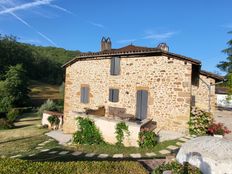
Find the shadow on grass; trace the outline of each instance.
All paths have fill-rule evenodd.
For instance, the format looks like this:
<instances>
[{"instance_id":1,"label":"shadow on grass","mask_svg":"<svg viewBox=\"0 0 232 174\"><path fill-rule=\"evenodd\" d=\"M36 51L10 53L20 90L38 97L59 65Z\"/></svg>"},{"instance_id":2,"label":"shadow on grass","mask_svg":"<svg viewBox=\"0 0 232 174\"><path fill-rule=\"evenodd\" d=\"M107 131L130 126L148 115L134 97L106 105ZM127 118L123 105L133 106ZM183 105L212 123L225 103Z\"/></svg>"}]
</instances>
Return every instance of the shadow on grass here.
<instances>
[{"instance_id":1,"label":"shadow on grass","mask_svg":"<svg viewBox=\"0 0 232 174\"><path fill-rule=\"evenodd\" d=\"M27 127L35 125L33 124L26 124L24 125L15 125L12 129L12 130L15 129Z\"/></svg>"},{"instance_id":2,"label":"shadow on grass","mask_svg":"<svg viewBox=\"0 0 232 174\"><path fill-rule=\"evenodd\" d=\"M143 159L143 160L160 159L164 159L164 157L150 157L134 158L128 157L118 158L114 158L111 156L110 156L106 158L101 158L97 156L100 154L97 154L91 157L85 157L86 153L83 153L77 156L71 154L76 151L68 151L69 153L63 155L59 154L59 153L63 151L67 151L67 150L60 148L53 148L46 152L40 152L36 154L33 156L26 156L21 158L21 159L26 160L45 162L45 161L54 162L63 162L88 161L137 161ZM54 154L50 154L51 151L56 151L56 153Z\"/></svg>"},{"instance_id":3,"label":"shadow on grass","mask_svg":"<svg viewBox=\"0 0 232 174\"><path fill-rule=\"evenodd\" d=\"M5 141L0 141L0 144L9 143L9 142L13 142L17 141L22 140L30 139L34 137L38 137L36 136L29 136L31 137L26 137L14 139Z\"/></svg>"}]
</instances>

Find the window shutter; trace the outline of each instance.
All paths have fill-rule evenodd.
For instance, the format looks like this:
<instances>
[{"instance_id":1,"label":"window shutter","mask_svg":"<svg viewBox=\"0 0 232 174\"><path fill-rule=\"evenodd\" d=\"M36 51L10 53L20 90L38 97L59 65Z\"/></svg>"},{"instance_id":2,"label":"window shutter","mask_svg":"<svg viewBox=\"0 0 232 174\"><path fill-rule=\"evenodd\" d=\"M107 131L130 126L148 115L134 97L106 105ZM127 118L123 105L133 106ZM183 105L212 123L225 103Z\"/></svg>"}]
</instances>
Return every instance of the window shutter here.
<instances>
[{"instance_id":1,"label":"window shutter","mask_svg":"<svg viewBox=\"0 0 232 174\"><path fill-rule=\"evenodd\" d=\"M114 71L114 75L119 75L120 73L120 58L118 57L113 58L115 59L114 62L115 67Z\"/></svg>"},{"instance_id":2,"label":"window shutter","mask_svg":"<svg viewBox=\"0 0 232 174\"><path fill-rule=\"evenodd\" d=\"M117 89L109 89L109 101L114 102L118 102L119 100L119 90Z\"/></svg>"},{"instance_id":3,"label":"window shutter","mask_svg":"<svg viewBox=\"0 0 232 174\"><path fill-rule=\"evenodd\" d=\"M114 57L112 57L111 60L111 65L110 74L113 75L114 75L115 61Z\"/></svg>"},{"instance_id":4,"label":"window shutter","mask_svg":"<svg viewBox=\"0 0 232 174\"><path fill-rule=\"evenodd\" d=\"M84 103L84 95L85 91L84 87L81 87L81 103Z\"/></svg>"},{"instance_id":5,"label":"window shutter","mask_svg":"<svg viewBox=\"0 0 232 174\"><path fill-rule=\"evenodd\" d=\"M120 73L120 58L118 57L112 57L111 60L111 67L110 71L111 75L119 75Z\"/></svg>"},{"instance_id":6,"label":"window shutter","mask_svg":"<svg viewBox=\"0 0 232 174\"><path fill-rule=\"evenodd\" d=\"M89 87L85 87L85 92L84 99L84 103L88 103L89 101Z\"/></svg>"},{"instance_id":7,"label":"window shutter","mask_svg":"<svg viewBox=\"0 0 232 174\"><path fill-rule=\"evenodd\" d=\"M113 99L113 89L109 89L109 101L111 101L112 103Z\"/></svg>"},{"instance_id":8,"label":"window shutter","mask_svg":"<svg viewBox=\"0 0 232 174\"><path fill-rule=\"evenodd\" d=\"M119 90L118 89L114 89L113 92L113 102L118 102L119 100Z\"/></svg>"},{"instance_id":9,"label":"window shutter","mask_svg":"<svg viewBox=\"0 0 232 174\"><path fill-rule=\"evenodd\" d=\"M88 103L89 101L89 87L81 87L81 103Z\"/></svg>"}]
</instances>

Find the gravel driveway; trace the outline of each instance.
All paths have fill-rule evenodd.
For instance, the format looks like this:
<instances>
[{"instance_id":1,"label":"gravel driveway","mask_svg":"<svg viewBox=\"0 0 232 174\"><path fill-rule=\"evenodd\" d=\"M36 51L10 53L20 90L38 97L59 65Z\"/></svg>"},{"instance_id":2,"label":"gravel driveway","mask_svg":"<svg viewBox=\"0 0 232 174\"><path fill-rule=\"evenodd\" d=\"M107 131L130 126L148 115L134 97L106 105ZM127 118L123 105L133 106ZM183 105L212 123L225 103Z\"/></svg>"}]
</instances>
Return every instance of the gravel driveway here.
<instances>
[{"instance_id":1,"label":"gravel driveway","mask_svg":"<svg viewBox=\"0 0 232 174\"><path fill-rule=\"evenodd\" d=\"M224 123L224 124L228 129L232 131L232 110L228 111L229 110L216 110L215 114L215 118L216 122L219 122ZM232 132L229 134L225 135L225 138L231 140L232 142Z\"/></svg>"}]
</instances>

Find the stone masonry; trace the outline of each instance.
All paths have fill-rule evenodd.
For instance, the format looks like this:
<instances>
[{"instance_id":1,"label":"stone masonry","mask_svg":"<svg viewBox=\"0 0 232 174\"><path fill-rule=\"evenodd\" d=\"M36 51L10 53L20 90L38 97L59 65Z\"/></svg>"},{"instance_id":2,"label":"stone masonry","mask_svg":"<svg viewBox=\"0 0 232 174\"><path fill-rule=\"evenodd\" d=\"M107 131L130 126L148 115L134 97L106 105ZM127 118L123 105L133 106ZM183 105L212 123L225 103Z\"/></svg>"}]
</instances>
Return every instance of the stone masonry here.
<instances>
[{"instance_id":1,"label":"stone masonry","mask_svg":"<svg viewBox=\"0 0 232 174\"><path fill-rule=\"evenodd\" d=\"M81 60L71 65L66 67L65 99L64 112L64 132L71 133L76 130L75 120L74 118L76 114L72 111L80 112L83 111L87 108L94 109L104 106L106 110L106 118L109 112L109 107L125 108L127 114L135 115L136 109L136 91L142 89L148 90L148 110L147 117L152 119L157 122L157 128L159 129L176 131L184 133L187 133L188 128L187 123L189 119L191 98L191 92L196 90L197 105L205 107L206 101L201 99L206 99L208 94L206 90L201 91L201 87L192 88L191 81L192 64L188 62L165 56L152 56L148 57L133 57L125 58L121 57L120 66L121 66L120 75L116 76L110 75L110 57L106 58L86 59ZM80 90L82 85L88 85L90 89L90 96L89 103L86 104L80 103ZM109 88L115 88L119 89L119 102L113 103L109 101ZM212 90L212 94L214 94L214 87Z\"/></svg>"}]
</instances>

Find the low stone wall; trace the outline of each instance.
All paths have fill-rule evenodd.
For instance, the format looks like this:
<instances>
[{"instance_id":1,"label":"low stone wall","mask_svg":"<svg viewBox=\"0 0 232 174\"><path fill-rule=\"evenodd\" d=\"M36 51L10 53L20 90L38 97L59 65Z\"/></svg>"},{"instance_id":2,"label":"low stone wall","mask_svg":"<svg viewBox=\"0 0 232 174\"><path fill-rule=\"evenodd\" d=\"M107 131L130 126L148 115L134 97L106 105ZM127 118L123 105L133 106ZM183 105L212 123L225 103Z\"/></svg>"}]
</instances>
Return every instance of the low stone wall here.
<instances>
[{"instance_id":1,"label":"low stone wall","mask_svg":"<svg viewBox=\"0 0 232 174\"><path fill-rule=\"evenodd\" d=\"M115 131L116 126L118 122L124 121L128 126L130 134L130 136L129 137L125 136L123 144L126 146L134 146L138 147L138 135L140 131L141 126L149 121L150 120L145 120L141 123L131 122L119 119L114 119L107 117L100 117L92 115L78 114L78 116L83 117L87 117L91 119L95 122L95 124L100 131L105 141L109 143L114 144L117 142Z\"/></svg>"},{"instance_id":2,"label":"low stone wall","mask_svg":"<svg viewBox=\"0 0 232 174\"><path fill-rule=\"evenodd\" d=\"M60 121L59 126L58 128L61 129L63 124L63 113L49 111L45 111L44 110L43 115L41 122L42 125L46 125L51 126L51 125L48 120L48 117L51 116L57 116L58 117Z\"/></svg>"}]
</instances>

